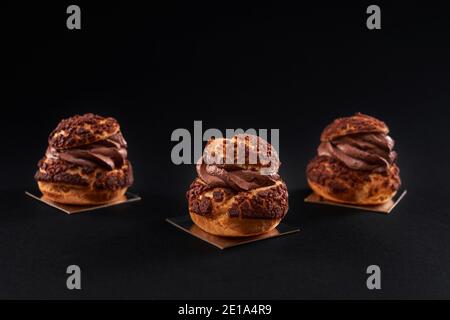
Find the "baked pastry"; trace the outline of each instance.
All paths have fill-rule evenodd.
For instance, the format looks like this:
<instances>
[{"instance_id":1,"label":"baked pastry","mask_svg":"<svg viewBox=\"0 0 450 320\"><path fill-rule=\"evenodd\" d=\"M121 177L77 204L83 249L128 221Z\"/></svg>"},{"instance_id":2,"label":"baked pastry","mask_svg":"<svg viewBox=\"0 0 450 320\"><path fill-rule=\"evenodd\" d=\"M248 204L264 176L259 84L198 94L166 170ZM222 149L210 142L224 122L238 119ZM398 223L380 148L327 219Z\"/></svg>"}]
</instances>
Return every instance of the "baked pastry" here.
<instances>
[{"instance_id":1,"label":"baked pastry","mask_svg":"<svg viewBox=\"0 0 450 320\"><path fill-rule=\"evenodd\" d=\"M388 135L389 130L385 123L375 118L357 112L354 116L337 119L325 128L321 136L321 143L318 149L318 155L307 165L307 180L314 192L326 199L337 202L361 205L375 205L387 202L395 195L400 186L399 168L396 164L397 154L394 150L394 140Z\"/></svg>"},{"instance_id":2,"label":"baked pastry","mask_svg":"<svg viewBox=\"0 0 450 320\"><path fill-rule=\"evenodd\" d=\"M133 182L133 174L131 165L127 158L127 144L121 133L119 123L113 118L106 118L89 113L82 116L78 115L61 121L54 131L49 136L47 149L45 155L39 162L35 178L41 191L46 198L56 202L75 205L86 205L103 204L116 201L123 197L127 189Z\"/></svg>"},{"instance_id":3,"label":"baked pastry","mask_svg":"<svg viewBox=\"0 0 450 320\"><path fill-rule=\"evenodd\" d=\"M232 237L254 236L270 231L278 225L288 211L288 193L286 185L277 173L280 163L275 149L263 139L255 136L243 135L237 135L230 139L218 139L210 140L206 146L202 157L196 167L198 176L191 185L186 195L188 200L190 216L195 224L203 230L214 235Z\"/></svg>"}]
</instances>

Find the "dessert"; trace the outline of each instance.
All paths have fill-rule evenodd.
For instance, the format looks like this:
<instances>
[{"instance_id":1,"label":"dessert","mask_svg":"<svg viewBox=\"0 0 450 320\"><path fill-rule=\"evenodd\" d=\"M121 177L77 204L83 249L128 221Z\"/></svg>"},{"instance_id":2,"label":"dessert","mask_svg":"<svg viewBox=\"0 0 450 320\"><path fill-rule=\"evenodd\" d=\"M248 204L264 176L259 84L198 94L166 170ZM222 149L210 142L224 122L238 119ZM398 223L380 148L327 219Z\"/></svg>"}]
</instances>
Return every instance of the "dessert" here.
<instances>
[{"instance_id":1,"label":"dessert","mask_svg":"<svg viewBox=\"0 0 450 320\"><path fill-rule=\"evenodd\" d=\"M38 169L35 176L39 188L45 197L56 202L75 205L90 205L103 204L116 201L123 197L127 189L133 182L133 174L131 165L127 158L127 144L121 133L119 123L113 118L106 118L89 113L84 115L78 115L61 121L53 132L49 136L47 149L45 155L38 163Z\"/></svg>"},{"instance_id":2,"label":"dessert","mask_svg":"<svg viewBox=\"0 0 450 320\"><path fill-rule=\"evenodd\" d=\"M307 165L307 180L314 192L326 199L336 202L363 205L375 205L387 202L395 195L400 186L399 168L396 164L397 154L394 150L394 140L388 135L389 130L385 123L375 118L357 112L354 116L337 119L325 128L321 136L321 142L317 151L318 155Z\"/></svg>"},{"instance_id":3,"label":"dessert","mask_svg":"<svg viewBox=\"0 0 450 320\"><path fill-rule=\"evenodd\" d=\"M236 135L230 139L223 138L210 140L206 146L202 157L196 167L198 176L191 185L186 195L188 200L190 216L195 224L203 230L209 233L220 236L237 237L258 235L274 229L288 212L288 192L285 184L278 174L278 170L280 163L275 149L263 139L255 136L245 135Z\"/></svg>"}]
</instances>

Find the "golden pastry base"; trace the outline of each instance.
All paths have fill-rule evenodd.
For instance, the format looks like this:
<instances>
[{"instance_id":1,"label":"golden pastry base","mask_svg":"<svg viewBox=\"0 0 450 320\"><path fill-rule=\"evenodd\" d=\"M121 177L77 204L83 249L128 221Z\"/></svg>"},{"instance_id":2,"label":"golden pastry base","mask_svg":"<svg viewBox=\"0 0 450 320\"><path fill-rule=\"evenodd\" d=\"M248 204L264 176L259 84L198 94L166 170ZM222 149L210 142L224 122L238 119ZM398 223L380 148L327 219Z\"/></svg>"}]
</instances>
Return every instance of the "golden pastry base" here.
<instances>
[{"instance_id":1,"label":"golden pastry base","mask_svg":"<svg viewBox=\"0 0 450 320\"><path fill-rule=\"evenodd\" d=\"M184 216L167 218L166 221L178 228L222 250L228 248L263 240L273 238L298 232L299 228L290 226L284 223L280 223L274 230L261 235L249 237L222 237L209 234L198 227L194 224L188 215Z\"/></svg>"},{"instance_id":2,"label":"golden pastry base","mask_svg":"<svg viewBox=\"0 0 450 320\"><path fill-rule=\"evenodd\" d=\"M36 193L25 191L26 195L47 205L57 209L67 214L72 214L96 210L108 207L115 206L120 204L133 202L141 200L141 197L132 193L128 192L119 200L117 201L101 205L87 205L83 206L77 205L70 205L57 203L46 198L45 196L39 195Z\"/></svg>"},{"instance_id":3,"label":"golden pastry base","mask_svg":"<svg viewBox=\"0 0 450 320\"><path fill-rule=\"evenodd\" d=\"M310 203L322 204L334 206L344 207L358 209L366 211L370 211L387 214L390 213L403 198L407 194L407 189L402 192L398 192L394 198L384 204L378 205L359 206L357 205L347 204L334 202L327 200L313 192L313 193L308 196L304 199L305 202Z\"/></svg>"}]
</instances>

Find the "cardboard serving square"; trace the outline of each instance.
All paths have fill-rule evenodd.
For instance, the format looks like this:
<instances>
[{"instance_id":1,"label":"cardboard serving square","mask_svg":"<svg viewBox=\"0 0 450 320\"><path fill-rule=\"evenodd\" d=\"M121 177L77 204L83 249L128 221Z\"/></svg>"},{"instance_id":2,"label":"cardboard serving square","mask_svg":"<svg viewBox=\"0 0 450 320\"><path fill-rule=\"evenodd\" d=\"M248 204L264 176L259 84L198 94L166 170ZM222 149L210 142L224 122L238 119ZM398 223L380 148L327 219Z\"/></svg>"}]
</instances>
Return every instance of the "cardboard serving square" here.
<instances>
[{"instance_id":1,"label":"cardboard serving square","mask_svg":"<svg viewBox=\"0 0 450 320\"><path fill-rule=\"evenodd\" d=\"M299 228L290 226L284 223L280 223L277 228L267 233L261 235L249 237L222 237L209 234L202 230L194 224L189 216L185 215L179 217L167 218L166 221L178 228L202 240L223 250L224 249L262 240L281 236L298 232Z\"/></svg>"},{"instance_id":2,"label":"cardboard serving square","mask_svg":"<svg viewBox=\"0 0 450 320\"><path fill-rule=\"evenodd\" d=\"M306 202L310 203L323 204L335 206L345 207L364 210L366 211L370 211L387 214L390 213L403 198L407 194L407 189L402 192L398 192L395 197L386 203L379 205L374 205L362 206L340 203L334 202L326 200L322 197L313 192L303 200Z\"/></svg>"},{"instance_id":3,"label":"cardboard serving square","mask_svg":"<svg viewBox=\"0 0 450 320\"><path fill-rule=\"evenodd\" d=\"M40 195L36 192L32 193L32 192L25 191L26 195L45 204L62 211L67 214L72 214L90 211L118 205L120 204L133 202L141 200L141 197L132 193L128 192L120 199L117 201L101 205L87 205L83 206L79 205L70 205L57 203L49 199L44 196Z\"/></svg>"}]
</instances>

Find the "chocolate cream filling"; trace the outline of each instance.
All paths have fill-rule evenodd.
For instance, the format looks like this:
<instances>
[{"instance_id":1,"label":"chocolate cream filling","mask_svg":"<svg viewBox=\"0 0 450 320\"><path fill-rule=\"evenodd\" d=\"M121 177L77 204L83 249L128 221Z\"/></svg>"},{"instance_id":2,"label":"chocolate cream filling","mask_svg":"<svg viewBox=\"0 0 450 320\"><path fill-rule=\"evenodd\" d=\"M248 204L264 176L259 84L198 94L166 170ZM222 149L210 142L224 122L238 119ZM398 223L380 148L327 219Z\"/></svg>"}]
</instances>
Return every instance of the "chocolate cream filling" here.
<instances>
[{"instance_id":1,"label":"chocolate cream filling","mask_svg":"<svg viewBox=\"0 0 450 320\"><path fill-rule=\"evenodd\" d=\"M232 164L215 165L217 164L208 164L202 161L197 164L197 172L199 177L210 187L219 187L230 188L237 191L246 191L261 187L269 186L275 184L279 177L277 174L269 175L263 175L258 171L244 169Z\"/></svg>"},{"instance_id":2,"label":"chocolate cream filling","mask_svg":"<svg viewBox=\"0 0 450 320\"><path fill-rule=\"evenodd\" d=\"M394 144L394 140L387 135L376 133L358 133L336 138L331 141L323 142L319 145L318 152L318 156L328 156L339 160L351 169L358 170L380 172L386 172L396 159L397 155L393 150Z\"/></svg>"},{"instance_id":3,"label":"chocolate cream filling","mask_svg":"<svg viewBox=\"0 0 450 320\"><path fill-rule=\"evenodd\" d=\"M112 170L122 167L127 158L127 144L121 133L118 133L104 140L98 141L94 143L77 148L58 150L49 146L46 152L46 157L53 160L60 159L74 164L93 168L97 167L101 167Z\"/></svg>"}]
</instances>

